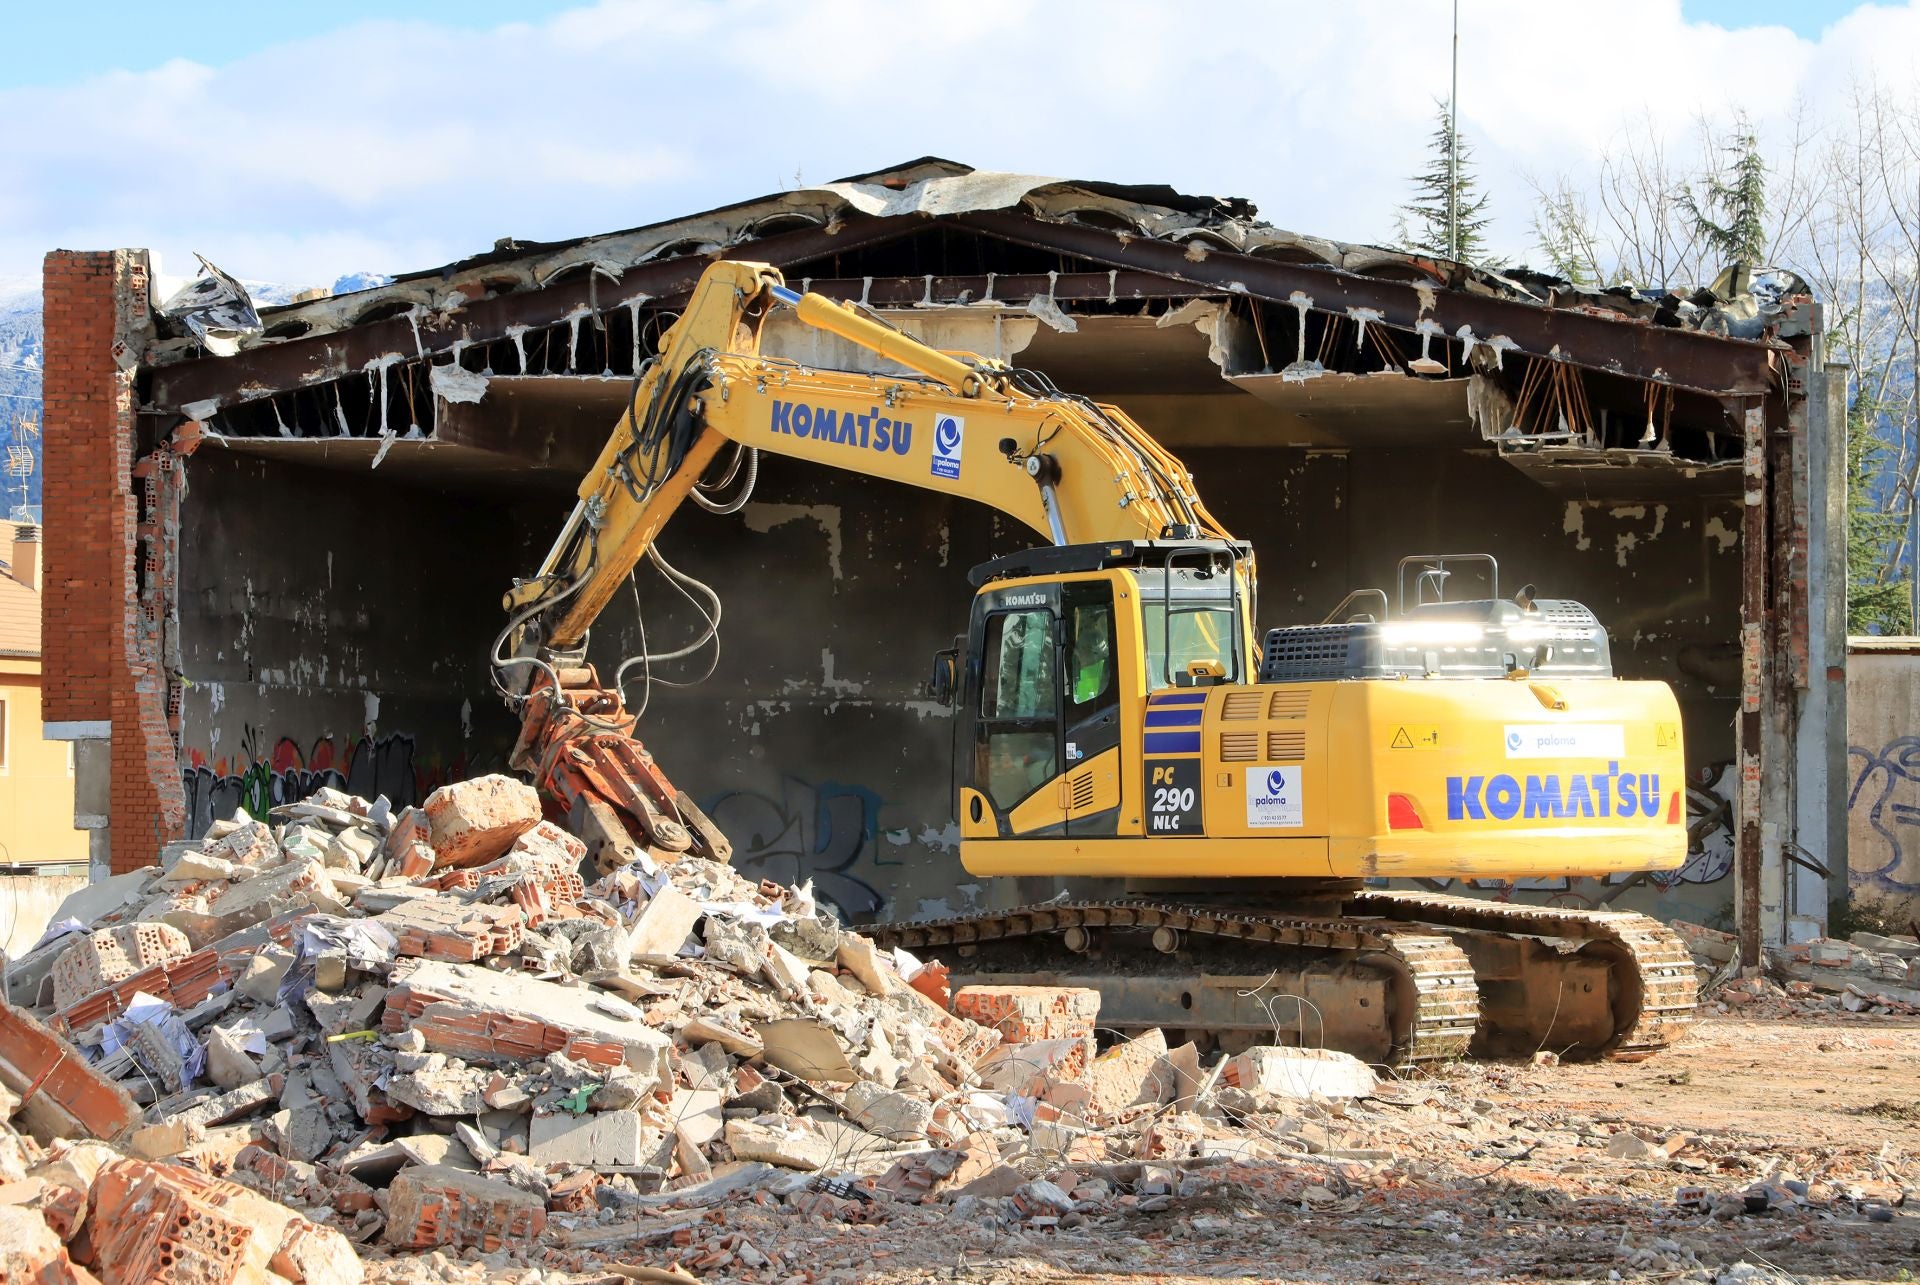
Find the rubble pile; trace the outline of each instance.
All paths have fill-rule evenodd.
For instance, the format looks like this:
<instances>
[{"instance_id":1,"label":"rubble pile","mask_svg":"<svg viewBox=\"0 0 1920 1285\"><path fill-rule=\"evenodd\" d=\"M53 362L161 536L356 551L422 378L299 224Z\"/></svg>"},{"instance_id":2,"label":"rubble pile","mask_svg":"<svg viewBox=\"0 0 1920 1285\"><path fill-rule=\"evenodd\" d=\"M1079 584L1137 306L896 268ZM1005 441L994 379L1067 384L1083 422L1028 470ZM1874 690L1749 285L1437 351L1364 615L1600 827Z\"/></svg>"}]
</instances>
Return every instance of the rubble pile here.
<instances>
[{"instance_id":1,"label":"rubble pile","mask_svg":"<svg viewBox=\"0 0 1920 1285\"><path fill-rule=\"evenodd\" d=\"M1671 926L1682 936L1694 957L1703 1002L1719 1011L1742 1010L1756 1015L1840 1012L1878 1016L1920 1016L1920 938L1855 931L1848 940L1822 939L1767 948L1765 969L1743 970L1738 963L1738 942L1735 935L1677 920Z\"/></svg>"},{"instance_id":2,"label":"rubble pile","mask_svg":"<svg viewBox=\"0 0 1920 1285\"><path fill-rule=\"evenodd\" d=\"M1451 1067L1391 1081L1344 1053L1266 1045L1209 1058L1156 1032L1097 1043L1098 992L1048 986L951 986L945 969L851 932L801 888L750 881L722 861L655 850L602 858L543 816L534 790L502 776L439 789L417 810L326 791L166 848L162 864L76 892L40 945L6 969L0 1052L0 1281L353 1282L407 1280L726 1279L789 1283L919 1278L978 1251L1052 1261L1098 1234L1129 1264L1151 1235L1166 1261L1266 1267L1272 1248L1240 1243L1251 1223L1342 1229L1358 1246L1388 1233L1456 1241L1492 1176L1605 1202L1640 1184L1634 1234L1603 1250L1622 1274L1688 1272L1705 1259L1677 1229L1761 1216L1856 1228L1906 1216L1911 1194L1888 1151L1843 1171L1832 1152L1793 1164L1725 1131L1636 1128L1604 1114L1514 1104L1546 1085L1551 1051L1520 1067ZM1816 997L1844 1019L1858 985L1868 1013L1904 1002L1892 974L1920 952L1899 939L1814 944L1772 962L1786 989L1710 956L1726 946L1703 929L1691 934L1727 1005L1757 1013L1739 994ZM1895 1097L1861 1108L1904 1121Z\"/></svg>"},{"instance_id":3,"label":"rubble pile","mask_svg":"<svg viewBox=\"0 0 1920 1285\"><path fill-rule=\"evenodd\" d=\"M1036 1173L1049 1162L1103 1164L1216 1154L1220 1125L1189 1113L1202 1091L1251 1116L1285 1102L1370 1092L1373 1073L1347 1055L1257 1048L1203 1072L1193 1045L1170 1049L1157 1031L1096 1054L1096 991L1016 986L948 989L945 969L875 945L817 907L808 889L748 881L726 863L656 851L599 872L579 839L545 819L533 789L496 775L439 789L417 810L324 789L302 801L216 823L202 841L169 845L161 865L86 889L82 907L10 968L0 1034L0 1078L12 1091L6 1180L27 1183L3 1209L31 1212L56 1238L22 1234L40 1281L92 1270L104 1280L361 1280L362 1257L394 1251L572 1251L654 1235L637 1217L745 1194L814 1216L860 1220L874 1203L993 1198L1028 1221L1068 1218L1087 1198ZM684 1256L689 1266L783 1267L739 1236Z\"/></svg>"}]
</instances>

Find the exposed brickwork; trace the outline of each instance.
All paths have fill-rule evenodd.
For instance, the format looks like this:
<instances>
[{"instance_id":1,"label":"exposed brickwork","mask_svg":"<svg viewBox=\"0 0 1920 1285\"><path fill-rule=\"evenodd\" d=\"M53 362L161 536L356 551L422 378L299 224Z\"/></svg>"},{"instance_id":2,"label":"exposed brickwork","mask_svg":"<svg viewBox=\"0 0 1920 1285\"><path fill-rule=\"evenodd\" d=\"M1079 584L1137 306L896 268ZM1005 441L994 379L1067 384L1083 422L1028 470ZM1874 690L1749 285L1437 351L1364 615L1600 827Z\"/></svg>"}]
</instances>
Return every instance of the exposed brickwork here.
<instances>
[{"instance_id":1,"label":"exposed brickwork","mask_svg":"<svg viewBox=\"0 0 1920 1285\"><path fill-rule=\"evenodd\" d=\"M84 998L143 969L177 960L193 951L186 934L170 924L142 922L79 936L55 961L51 971L55 1007L64 1010Z\"/></svg>"},{"instance_id":2,"label":"exposed brickwork","mask_svg":"<svg viewBox=\"0 0 1920 1285\"><path fill-rule=\"evenodd\" d=\"M1092 1037L1099 1010L1099 992L1086 988L978 985L965 987L953 994L954 1013L1000 1032L1007 1044Z\"/></svg>"},{"instance_id":3,"label":"exposed brickwork","mask_svg":"<svg viewBox=\"0 0 1920 1285\"><path fill-rule=\"evenodd\" d=\"M113 351L117 331L115 254L57 251L46 256L43 277L45 341L43 459L44 474L45 558L43 597L43 718L56 721L110 718L111 639L126 597L131 547L132 388L130 379L119 370Z\"/></svg>"},{"instance_id":4,"label":"exposed brickwork","mask_svg":"<svg viewBox=\"0 0 1920 1285\"><path fill-rule=\"evenodd\" d=\"M133 380L121 366L148 332L148 265L144 252L52 252L45 259L45 509L46 525L44 719L111 722L110 810L112 866L116 874L153 863L162 844L184 832L185 817L164 636L177 516L178 474L166 449L138 461Z\"/></svg>"}]
</instances>

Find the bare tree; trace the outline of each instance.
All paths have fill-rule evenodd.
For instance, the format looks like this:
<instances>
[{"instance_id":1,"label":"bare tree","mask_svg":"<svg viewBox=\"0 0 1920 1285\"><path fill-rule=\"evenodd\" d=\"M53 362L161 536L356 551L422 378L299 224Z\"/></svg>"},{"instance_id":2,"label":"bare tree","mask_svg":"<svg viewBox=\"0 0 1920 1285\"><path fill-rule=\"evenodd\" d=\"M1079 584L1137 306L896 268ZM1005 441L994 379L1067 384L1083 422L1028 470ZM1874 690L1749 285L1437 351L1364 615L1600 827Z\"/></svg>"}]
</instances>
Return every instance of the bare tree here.
<instances>
[{"instance_id":1,"label":"bare tree","mask_svg":"<svg viewBox=\"0 0 1920 1285\"><path fill-rule=\"evenodd\" d=\"M1821 115L1802 101L1773 138L1763 137L1741 118L1701 119L1678 145L1645 121L1618 136L1589 170L1535 182L1535 240L1555 270L1575 281L1687 289L1713 280L1729 259L1789 268L1809 281L1826 308L1830 351L1853 367L1849 418L1856 440L1851 465L1850 588L1855 628L1910 628L1920 615L1912 573L1920 492L1920 181L1920 96L1863 83Z\"/></svg>"}]
</instances>

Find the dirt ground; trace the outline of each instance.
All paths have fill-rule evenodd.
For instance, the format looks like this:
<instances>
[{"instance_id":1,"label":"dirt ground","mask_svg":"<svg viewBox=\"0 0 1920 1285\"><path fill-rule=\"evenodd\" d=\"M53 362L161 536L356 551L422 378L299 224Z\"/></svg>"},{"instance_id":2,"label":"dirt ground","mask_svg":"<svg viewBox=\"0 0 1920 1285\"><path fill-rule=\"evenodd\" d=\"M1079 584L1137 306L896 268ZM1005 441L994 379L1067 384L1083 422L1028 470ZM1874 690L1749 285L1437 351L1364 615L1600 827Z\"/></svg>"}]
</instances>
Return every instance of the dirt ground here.
<instances>
[{"instance_id":1,"label":"dirt ground","mask_svg":"<svg viewBox=\"0 0 1920 1285\"><path fill-rule=\"evenodd\" d=\"M1018 1218L1005 1200L869 1206L870 1221L849 1223L798 1212L767 1196L657 1219L695 1220L705 1245L723 1232L754 1247L745 1263L707 1264L700 1281L1064 1283L1118 1285L1204 1281L1914 1281L1920 1270L1920 1019L1836 1013L1787 1016L1708 1015L1675 1049L1642 1064L1458 1064L1382 1086L1380 1096L1337 1112L1247 1118L1236 1132L1278 1158L1183 1161L1170 1198L1144 1200L1119 1186L1046 1227ZM583 1259L530 1248L491 1256L368 1263L376 1280L616 1281L686 1260L654 1227L635 1225L643 1238ZM1067 1187L1100 1182L1100 1163L1022 1165Z\"/></svg>"},{"instance_id":2,"label":"dirt ground","mask_svg":"<svg viewBox=\"0 0 1920 1285\"><path fill-rule=\"evenodd\" d=\"M1847 1185L1877 1186L1892 1200L1920 1180L1920 1022L1913 1019L1756 1019L1727 1016L1705 1019L1680 1046L1642 1064L1446 1068L1434 1083L1496 1106L1482 1118L1513 1122L1506 1137L1454 1138L1425 1131L1392 1147L1405 1158L1384 1166L1285 1162L1239 1167L1163 1214L1129 1219L969 1250L958 1271L888 1271L868 1279L896 1281L1178 1282L1227 1278L1282 1281L1841 1280L1910 1281L1920 1274L1920 1209L1894 1207L1891 1222L1870 1221L1852 1202L1818 1208ZM1674 1204L1677 1188L1691 1184L1724 1198L1776 1173L1809 1182L1814 1203L1755 1214L1683 1210ZM1561 1134L1624 1128L1652 1137L1690 1136L1701 1140L1672 1159L1617 1159L1598 1146L1565 1147ZM1333 1190L1337 1199L1316 1205L1298 1196L1311 1185Z\"/></svg>"}]
</instances>

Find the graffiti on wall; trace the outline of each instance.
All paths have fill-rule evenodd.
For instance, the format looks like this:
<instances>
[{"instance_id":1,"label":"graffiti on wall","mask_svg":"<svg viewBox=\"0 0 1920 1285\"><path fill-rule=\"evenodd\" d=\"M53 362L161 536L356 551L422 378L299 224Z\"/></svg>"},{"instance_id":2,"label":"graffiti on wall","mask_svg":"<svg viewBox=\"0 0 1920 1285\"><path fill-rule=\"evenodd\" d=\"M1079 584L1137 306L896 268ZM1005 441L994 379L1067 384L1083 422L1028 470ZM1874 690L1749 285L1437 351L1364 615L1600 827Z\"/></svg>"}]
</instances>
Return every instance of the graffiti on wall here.
<instances>
[{"instance_id":1,"label":"graffiti on wall","mask_svg":"<svg viewBox=\"0 0 1920 1285\"><path fill-rule=\"evenodd\" d=\"M1848 800L1852 839L1850 846L1850 879L1857 883L1872 883L1889 892L1912 893L1920 890L1920 736L1905 735L1894 738L1876 750L1860 746L1849 746L1849 761L1852 769Z\"/></svg>"},{"instance_id":2,"label":"graffiti on wall","mask_svg":"<svg viewBox=\"0 0 1920 1285\"><path fill-rule=\"evenodd\" d=\"M812 878L818 899L834 904L846 917L877 914L887 899L868 879L875 867L902 864L880 856L879 831L880 797L868 788L827 782L816 785L789 776L782 781L778 798L752 790L728 791L707 804L704 810L734 845L734 865L748 876L793 886Z\"/></svg>"},{"instance_id":3,"label":"graffiti on wall","mask_svg":"<svg viewBox=\"0 0 1920 1285\"><path fill-rule=\"evenodd\" d=\"M214 820L230 817L240 810L261 818L273 806L306 798L322 787L333 787L370 800L385 795L396 808L418 803L442 783L462 779L480 769L463 757L449 763L427 763L417 758L415 738L405 732L362 735L341 746L333 737L321 737L304 746L286 735L272 741L251 725L243 735L240 753L211 759L198 750L186 750L182 778L187 811L187 838L201 837Z\"/></svg>"}]
</instances>

